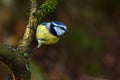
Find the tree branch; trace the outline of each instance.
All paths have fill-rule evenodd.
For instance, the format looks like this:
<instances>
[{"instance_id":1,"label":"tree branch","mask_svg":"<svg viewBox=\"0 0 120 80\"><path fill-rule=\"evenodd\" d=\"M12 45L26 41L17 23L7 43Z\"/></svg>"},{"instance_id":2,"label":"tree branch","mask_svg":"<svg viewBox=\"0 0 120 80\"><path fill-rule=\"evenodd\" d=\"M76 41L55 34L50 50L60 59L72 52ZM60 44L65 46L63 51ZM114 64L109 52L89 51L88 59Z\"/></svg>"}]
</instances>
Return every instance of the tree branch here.
<instances>
[{"instance_id":1,"label":"tree branch","mask_svg":"<svg viewBox=\"0 0 120 80\"><path fill-rule=\"evenodd\" d=\"M12 71L14 76L15 76L15 80L30 80L30 75L29 60L29 54L25 52L29 47L30 43L31 44L33 37L34 33L35 32L28 27L35 26L33 27L37 26L37 22L39 22L48 14L54 10L58 2L58 0L46 0L38 10L36 8L36 0L30 0L31 2L31 8L29 16L28 23L26 27L26 29L22 39L19 42L17 49L15 49L11 47L4 44L0 44L0 60L7 64L8 65ZM39 18L39 21L38 20Z\"/></svg>"},{"instance_id":2,"label":"tree branch","mask_svg":"<svg viewBox=\"0 0 120 80\"><path fill-rule=\"evenodd\" d=\"M29 27L38 25L37 24L37 19L34 15L34 14L36 11L36 0L31 0L31 8L29 17L27 27L26 25L26 29L22 39L19 44L18 47L19 50L24 50L25 52L28 48L28 47L32 41L32 38L34 34L34 31L29 28Z\"/></svg>"},{"instance_id":3,"label":"tree branch","mask_svg":"<svg viewBox=\"0 0 120 80\"><path fill-rule=\"evenodd\" d=\"M30 76L29 61L29 57L28 53L21 51L17 51L19 50L13 49L13 48L9 46L4 44L0 44L0 60L4 62L4 63L8 65L9 69L10 68L14 75L15 79L16 80L30 80Z\"/></svg>"},{"instance_id":4,"label":"tree branch","mask_svg":"<svg viewBox=\"0 0 120 80\"><path fill-rule=\"evenodd\" d=\"M52 12L53 12L53 11L56 7L58 3L59 0L46 0L39 8L36 12L37 17L40 23L41 19L42 19L48 14Z\"/></svg>"}]
</instances>

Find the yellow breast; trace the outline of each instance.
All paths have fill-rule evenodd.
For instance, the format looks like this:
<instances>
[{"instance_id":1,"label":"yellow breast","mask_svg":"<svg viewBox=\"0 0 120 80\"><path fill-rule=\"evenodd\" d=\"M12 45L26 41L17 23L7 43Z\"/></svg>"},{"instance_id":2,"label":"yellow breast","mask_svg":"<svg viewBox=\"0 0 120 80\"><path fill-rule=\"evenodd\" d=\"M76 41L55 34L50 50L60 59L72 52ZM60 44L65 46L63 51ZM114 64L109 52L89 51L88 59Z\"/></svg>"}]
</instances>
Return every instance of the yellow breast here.
<instances>
[{"instance_id":1,"label":"yellow breast","mask_svg":"<svg viewBox=\"0 0 120 80\"><path fill-rule=\"evenodd\" d=\"M48 29L43 25L39 25L37 28L36 35L37 40L44 39L46 41L43 41L39 44L43 44L48 45L53 44L57 42L58 42L59 38L50 33Z\"/></svg>"}]
</instances>

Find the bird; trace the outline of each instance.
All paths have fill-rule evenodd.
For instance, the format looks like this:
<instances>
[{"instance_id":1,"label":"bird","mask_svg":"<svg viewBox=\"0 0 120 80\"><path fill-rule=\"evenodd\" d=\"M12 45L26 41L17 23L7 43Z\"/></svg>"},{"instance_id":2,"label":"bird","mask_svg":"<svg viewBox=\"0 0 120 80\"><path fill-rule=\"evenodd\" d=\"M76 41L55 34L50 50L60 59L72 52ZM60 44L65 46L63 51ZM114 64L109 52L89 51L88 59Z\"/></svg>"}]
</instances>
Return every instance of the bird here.
<instances>
[{"instance_id":1,"label":"bird","mask_svg":"<svg viewBox=\"0 0 120 80\"><path fill-rule=\"evenodd\" d=\"M38 43L37 48L38 48L42 45L50 45L54 44L58 42L60 37L66 32L68 31L67 26L62 22L57 21L54 21L50 22L44 22L37 26L36 33L36 38Z\"/></svg>"},{"instance_id":2,"label":"bird","mask_svg":"<svg viewBox=\"0 0 120 80\"><path fill-rule=\"evenodd\" d=\"M51 45L57 43L62 35L66 32L68 32L67 26L62 22L57 21L54 21L50 22L43 22L36 27L38 28L33 27L35 26L28 27L34 31L36 31L36 38L38 43L37 47L34 48L27 51L29 53L30 53L35 50L39 48L43 45Z\"/></svg>"}]
</instances>

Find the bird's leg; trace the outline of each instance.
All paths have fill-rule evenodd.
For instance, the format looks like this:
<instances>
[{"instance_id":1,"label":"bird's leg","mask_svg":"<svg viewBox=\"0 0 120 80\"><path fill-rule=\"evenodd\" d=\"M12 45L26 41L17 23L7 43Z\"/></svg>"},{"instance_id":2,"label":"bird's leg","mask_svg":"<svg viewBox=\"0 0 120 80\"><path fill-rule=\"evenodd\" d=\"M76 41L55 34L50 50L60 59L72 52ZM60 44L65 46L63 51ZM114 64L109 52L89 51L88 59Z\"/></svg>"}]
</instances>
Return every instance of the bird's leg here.
<instances>
[{"instance_id":1,"label":"bird's leg","mask_svg":"<svg viewBox=\"0 0 120 80\"><path fill-rule=\"evenodd\" d=\"M36 31L36 27L34 26L29 27L31 30Z\"/></svg>"},{"instance_id":2,"label":"bird's leg","mask_svg":"<svg viewBox=\"0 0 120 80\"><path fill-rule=\"evenodd\" d=\"M48 40L45 39L43 38L39 39L38 40L38 44L37 48L40 48L42 43Z\"/></svg>"},{"instance_id":3,"label":"bird's leg","mask_svg":"<svg viewBox=\"0 0 120 80\"><path fill-rule=\"evenodd\" d=\"M33 48L34 49L30 49L26 52L29 53L30 53L34 51L40 47L41 46L40 42L41 44L41 40L38 40L38 44L37 47Z\"/></svg>"},{"instance_id":4,"label":"bird's leg","mask_svg":"<svg viewBox=\"0 0 120 80\"><path fill-rule=\"evenodd\" d=\"M41 44L39 44L43 41L40 40L42 39L38 40L38 43L37 48L40 48Z\"/></svg>"},{"instance_id":5,"label":"bird's leg","mask_svg":"<svg viewBox=\"0 0 120 80\"><path fill-rule=\"evenodd\" d=\"M26 53L30 53L36 50L37 48L38 50L38 47L35 47L26 51L28 52Z\"/></svg>"},{"instance_id":6,"label":"bird's leg","mask_svg":"<svg viewBox=\"0 0 120 80\"><path fill-rule=\"evenodd\" d=\"M41 43L45 42L46 41L48 40L41 38L43 39L38 39L38 41L37 39L38 43L37 47L34 48L27 51L29 53L30 53L37 49L41 47Z\"/></svg>"}]
</instances>

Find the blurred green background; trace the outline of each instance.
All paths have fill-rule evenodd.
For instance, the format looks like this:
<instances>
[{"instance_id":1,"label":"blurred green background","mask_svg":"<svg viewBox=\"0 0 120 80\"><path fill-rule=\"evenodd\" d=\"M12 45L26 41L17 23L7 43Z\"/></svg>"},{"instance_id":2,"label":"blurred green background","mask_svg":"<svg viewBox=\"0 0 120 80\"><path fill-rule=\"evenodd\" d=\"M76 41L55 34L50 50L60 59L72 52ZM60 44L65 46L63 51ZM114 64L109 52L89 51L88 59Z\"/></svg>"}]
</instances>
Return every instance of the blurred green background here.
<instances>
[{"instance_id":1,"label":"blurred green background","mask_svg":"<svg viewBox=\"0 0 120 80\"><path fill-rule=\"evenodd\" d=\"M42 22L47 21L61 21L65 23L67 25L69 32L64 35L57 44L48 46L43 46L39 49L30 54L31 56L31 63L32 80L120 80L120 0L60 0L60 1L54 12L50 14L44 19L43 18ZM25 30L28 18L29 11L30 7L29 0L0 0L0 42L16 47L19 39L21 39ZM5 65L1 64L0 67L0 80L4 80L5 76L4 78L3 72L8 73L4 67ZM35 38L34 39L30 47L31 49L37 46L37 42ZM39 5L45 0L37 0Z\"/></svg>"}]
</instances>

